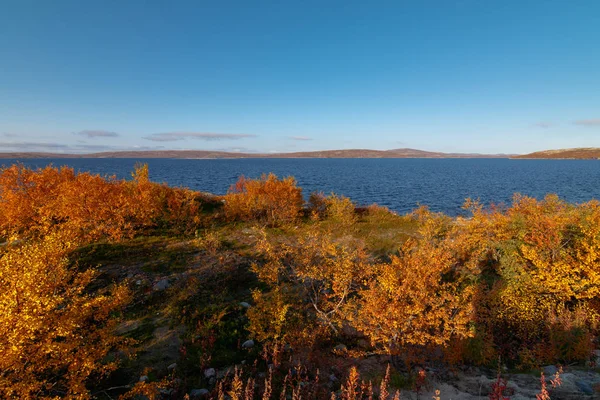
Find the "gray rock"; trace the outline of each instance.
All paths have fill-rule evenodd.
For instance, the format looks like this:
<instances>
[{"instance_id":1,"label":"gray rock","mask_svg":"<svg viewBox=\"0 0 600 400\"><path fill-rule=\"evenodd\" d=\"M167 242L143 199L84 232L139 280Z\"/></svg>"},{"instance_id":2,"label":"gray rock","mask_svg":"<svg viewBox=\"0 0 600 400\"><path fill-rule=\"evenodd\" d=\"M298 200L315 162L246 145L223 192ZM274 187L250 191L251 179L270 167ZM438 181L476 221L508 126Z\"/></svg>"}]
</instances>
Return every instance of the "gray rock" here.
<instances>
[{"instance_id":1,"label":"gray rock","mask_svg":"<svg viewBox=\"0 0 600 400\"><path fill-rule=\"evenodd\" d=\"M176 369L177 365L176 363L174 363L170 364L167 368L167 370L171 371L175 369Z\"/></svg>"},{"instance_id":2,"label":"gray rock","mask_svg":"<svg viewBox=\"0 0 600 400\"><path fill-rule=\"evenodd\" d=\"M329 377L329 381L331 382L335 382L339 380L338 379L334 374L331 374Z\"/></svg>"},{"instance_id":3,"label":"gray rock","mask_svg":"<svg viewBox=\"0 0 600 400\"><path fill-rule=\"evenodd\" d=\"M119 335L123 335L134 331L139 328L141 324L139 320L127 320L129 321L124 321L117 326L115 330L115 332Z\"/></svg>"},{"instance_id":4,"label":"gray rock","mask_svg":"<svg viewBox=\"0 0 600 400\"><path fill-rule=\"evenodd\" d=\"M588 395L592 395L594 394L594 390L591 384L588 382L581 380L576 380L575 383L579 390L585 394Z\"/></svg>"},{"instance_id":5,"label":"gray rock","mask_svg":"<svg viewBox=\"0 0 600 400\"><path fill-rule=\"evenodd\" d=\"M246 341L242 344L242 348L250 348L254 347L255 344L253 340L250 340L252 339Z\"/></svg>"},{"instance_id":6,"label":"gray rock","mask_svg":"<svg viewBox=\"0 0 600 400\"><path fill-rule=\"evenodd\" d=\"M170 286L168 279L164 278L157 282L153 285L153 289L156 291L163 291L169 288Z\"/></svg>"},{"instance_id":7,"label":"gray rock","mask_svg":"<svg viewBox=\"0 0 600 400\"><path fill-rule=\"evenodd\" d=\"M203 388L201 389L193 389L189 394L191 399L197 399L207 395L210 393L208 389Z\"/></svg>"},{"instance_id":8,"label":"gray rock","mask_svg":"<svg viewBox=\"0 0 600 400\"><path fill-rule=\"evenodd\" d=\"M240 302L239 305L244 308L249 308L252 306L249 303L245 302Z\"/></svg>"},{"instance_id":9,"label":"gray rock","mask_svg":"<svg viewBox=\"0 0 600 400\"><path fill-rule=\"evenodd\" d=\"M145 382L149 380L149 377L146 375L144 375L139 378L139 382Z\"/></svg>"},{"instance_id":10,"label":"gray rock","mask_svg":"<svg viewBox=\"0 0 600 400\"><path fill-rule=\"evenodd\" d=\"M205 378L208 378L216 376L216 372L214 368L209 368L204 370L204 374Z\"/></svg>"},{"instance_id":11,"label":"gray rock","mask_svg":"<svg viewBox=\"0 0 600 400\"><path fill-rule=\"evenodd\" d=\"M343 352L347 350L347 346L343 344L339 344L334 347L334 350Z\"/></svg>"},{"instance_id":12,"label":"gray rock","mask_svg":"<svg viewBox=\"0 0 600 400\"><path fill-rule=\"evenodd\" d=\"M547 378L555 375L558 370L556 366L554 365L548 365L543 367L543 371Z\"/></svg>"},{"instance_id":13,"label":"gray rock","mask_svg":"<svg viewBox=\"0 0 600 400\"><path fill-rule=\"evenodd\" d=\"M227 376L233 374L235 369L234 368L233 366L230 366L225 368L217 370L216 378L218 379L222 379Z\"/></svg>"}]
</instances>

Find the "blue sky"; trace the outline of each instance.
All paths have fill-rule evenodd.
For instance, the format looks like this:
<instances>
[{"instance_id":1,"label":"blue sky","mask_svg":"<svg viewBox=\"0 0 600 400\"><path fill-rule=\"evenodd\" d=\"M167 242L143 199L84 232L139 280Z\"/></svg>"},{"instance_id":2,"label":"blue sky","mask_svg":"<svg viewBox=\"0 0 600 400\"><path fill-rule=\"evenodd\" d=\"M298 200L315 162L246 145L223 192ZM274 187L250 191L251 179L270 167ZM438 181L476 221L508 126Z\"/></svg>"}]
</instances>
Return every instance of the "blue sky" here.
<instances>
[{"instance_id":1,"label":"blue sky","mask_svg":"<svg viewBox=\"0 0 600 400\"><path fill-rule=\"evenodd\" d=\"M600 147L600 0L490 1L333 1L84 1L0 0L0 151L28 151L81 152L127 149L198 149L271 152L351 148L391 149L404 147L453 152L520 153L553 148Z\"/></svg>"}]
</instances>

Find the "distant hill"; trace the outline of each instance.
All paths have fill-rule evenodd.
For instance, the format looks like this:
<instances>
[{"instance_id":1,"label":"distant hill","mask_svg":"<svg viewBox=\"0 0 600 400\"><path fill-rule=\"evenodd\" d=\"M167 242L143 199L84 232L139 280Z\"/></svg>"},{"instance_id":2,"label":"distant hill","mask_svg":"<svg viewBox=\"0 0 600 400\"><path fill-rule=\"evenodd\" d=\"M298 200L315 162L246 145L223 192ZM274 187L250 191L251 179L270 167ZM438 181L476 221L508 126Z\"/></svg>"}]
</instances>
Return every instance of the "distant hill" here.
<instances>
[{"instance_id":1,"label":"distant hill","mask_svg":"<svg viewBox=\"0 0 600 400\"><path fill-rule=\"evenodd\" d=\"M249 158L508 158L512 155L499 154L451 153L433 152L404 148L403 149L381 150L357 149L283 153L246 153L191 150L132 151L107 152L83 154L44 153L24 152L13 153L5 152L0 154L0 158L18 158L22 159L31 158L168 158L191 159L226 159Z\"/></svg>"},{"instance_id":2,"label":"distant hill","mask_svg":"<svg viewBox=\"0 0 600 400\"><path fill-rule=\"evenodd\" d=\"M600 159L600 148L574 148L570 149L565 149L551 150L541 151L523 155L515 156L511 158L528 159Z\"/></svg>"}]
</instances>

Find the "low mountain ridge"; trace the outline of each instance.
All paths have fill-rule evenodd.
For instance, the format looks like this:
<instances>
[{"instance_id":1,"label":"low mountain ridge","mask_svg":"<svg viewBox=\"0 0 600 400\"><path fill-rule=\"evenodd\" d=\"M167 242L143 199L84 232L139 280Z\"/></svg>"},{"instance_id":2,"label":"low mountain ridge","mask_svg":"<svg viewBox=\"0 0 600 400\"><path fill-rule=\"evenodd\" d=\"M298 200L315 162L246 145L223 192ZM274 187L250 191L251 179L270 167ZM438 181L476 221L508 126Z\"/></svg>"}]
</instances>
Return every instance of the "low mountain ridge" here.
<instances>
[{"instance_id":1,"label":"low mountain ridge","mask_svg":"<svg viewBox=\"0 0 600 400\"><path fill-rule=\"evenodd\" d=\"M281 153L250 153L215 151L197 150L168 150L146 151L127 151L105 152L82 154L21 152L6 152L0 153L0 158L128 158L168 158L191 159L227 159L250 158L509 158L511 155L501 154L451 153L435 152L406 148L387 150L357 149L333 150Z\"/></svg>"},{"instance_id":2,"label":"low mountain ridge","mask_svg":"<svg viewBox=\"0 0 600 400\"><path fill-rule=\"evenodd\" d=\"M600 148L595 148L591 147L589 148L578 148L562 149L539 151L528 154L515 156L511 158L524 159L600 159Z\"/></svg>"}]
</instances>

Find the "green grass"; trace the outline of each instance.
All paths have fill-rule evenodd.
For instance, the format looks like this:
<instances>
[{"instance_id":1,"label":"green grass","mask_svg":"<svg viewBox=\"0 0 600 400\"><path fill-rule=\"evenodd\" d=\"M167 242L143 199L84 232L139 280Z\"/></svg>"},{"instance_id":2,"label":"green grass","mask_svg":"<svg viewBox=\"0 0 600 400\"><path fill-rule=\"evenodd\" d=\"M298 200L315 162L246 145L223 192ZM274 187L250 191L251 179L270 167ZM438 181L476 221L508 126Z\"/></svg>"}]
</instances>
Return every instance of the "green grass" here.
<instances>
[{"instance_id":1,"label":"green grass","mask_svg":"<svg viewBox=\"0 0 600 400\"><path fill-rule=\"evenodd\" d=\"M141 343L151 340L154 336L154 331L156 327L152 319L147 317L142 320L140 325L135 329L126 333L124 336L131 338Z\"/></svg>"},{"instance_id":2,"label":"green grass","mask_svg":"<svg viewBox=\"0 0 600 400\"><path fill-rule=\"evenodd\" d=\"M139 266L147 272L162 272L184 268L198 251L197 247L188 239L178 237L158 236L142 236L119 243L95 243L79 249L75 258L78 263L83 266L104 266L108 265L131 266Z\"/></svg>"}]
</instances>

